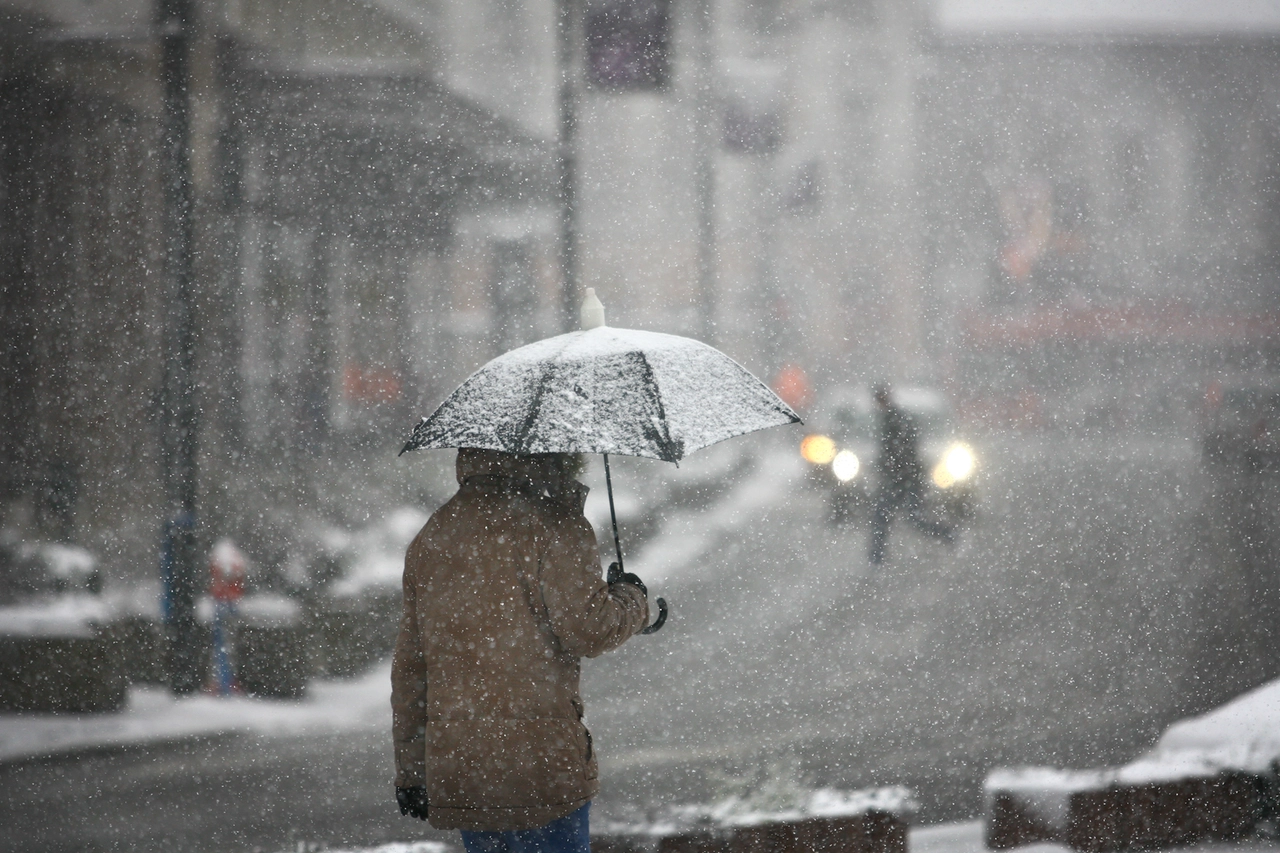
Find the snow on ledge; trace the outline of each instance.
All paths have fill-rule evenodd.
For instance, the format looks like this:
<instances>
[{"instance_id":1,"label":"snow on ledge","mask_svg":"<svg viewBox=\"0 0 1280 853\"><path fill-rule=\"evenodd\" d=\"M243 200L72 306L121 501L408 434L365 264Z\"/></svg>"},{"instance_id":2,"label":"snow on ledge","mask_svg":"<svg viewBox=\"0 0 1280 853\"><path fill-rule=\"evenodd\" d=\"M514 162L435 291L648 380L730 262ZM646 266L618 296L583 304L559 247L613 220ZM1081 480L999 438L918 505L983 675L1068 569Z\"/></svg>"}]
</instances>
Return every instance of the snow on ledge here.
<instances>
[{"instance_id":1,"label":"snow on ledge","mask_svg":"<svg viewBox=\"0 0 1280 853\"><path fill-rule=\"evenodd\" d=\"M1261 686L1205 714L1180 721L1170 726L1157 743L1153 756L1198 756L1205 762L1222 768L1258 772L1266 771L1271 762L1280 758L1280 679Z\"/></svg>"},{"instance_id":2,"label":"snow on ledge","mask_svg":"<svg viewBox=\"0 0 1280 853\"><path fill-rule=\"evenodd\" d=\"M296 626L303 617L302 606L296 599L280 594L261 593L246 596L235 603L233 623L258 628L284 628ZM198 620L205 625L211 624L214 616L215 602L210 596L203 596L198 600L196 611Z\"/></svg>"},{"instance_id":3,"label":"snow on ledge","mask_svg":"<svg viewBox=\"0 0 1280 853\"><path fill-rule=\"evenodd\" d=\"M450 853L456 849L445 842L433 841L414 841L412 842L393 842L369 848L324 848L329 853Z\"/></svg>"},{"instance_id":4,"label":"snow on ledge","mask_svg":"<svg viewBox=\"0 0 1280 853\"><path fill-rule=\"evenodd\" d=\"M312 680L307 698L296 700L261 699L244 696L225 697L200 694L177 698L161 687L131 686L125 710L113 714L0 712L0 762L67 753L90 747L135 745L230 733L268 735L325 733L364 730L391 730L390 665L387 661L354 680Z\"/></svg>"},{"instance_id":5,"label":"snow on ledge","mask_svg":"<svg viewBox=\"0 0 1280 853\"><path fill-rule=\"evenodd\" d=\"M916 811L916 803L910 791L904 787L886 787L847 792L826 788L813 791L802 805L797 808L778 811L766 811L744 808L744 802L735 797L727 799L711 807L706 813L714 823L724 828L751 826L773 823L797 821L812 818L852 817L875 811L901 815Z\"/></svg>"},{"instance_id":6,"label":"snow on ledge","mask_svg":"<svg viewBox=\"0 0 1280 853\"><path fill-rule=\"evenodd\" d=\"M791 808L774 809L760 808L749 798L732 796L710 805L705 804L675 807L666 816L642 826L617 824L602 827L602 832L629 835L670 836L696 828L730 829L821 818L851 818L874 812L889 813L904 819L917 810L918 805L911 791L905 787L895 786L847 792L829 788L806 791L798 804Z\"/></svg>"},{"instance_id":7,"label":"snow on ledge","mask_svg":"<svg viewBox=\"0 0 1280 853\"><path fill-rule=\"evenodd\" d=\"M75 594L55 597L47 601L0 607L0 637L47 638L92 638L96 636L98 626L110 623L115 615L114 608L97 596Z\"/></svg>"},{"instance_id":8,"label":"snow on ledge","mask_svg":"<svg viewBox=\"0 0 1280 853\"><path fill-rule=\"evenodd\" d=\"M1064 770L1042 767L996 769L988 775L983 786L988 797L1001 793L1012 793L1046 818L1059 818L1063 799L1075 791L1095 790L1118 784L1137 785L1210 777L1223 772L1266 773L1280 758L1280 678L1243 695L1210 712L1174 723L1168 728L1151 751L1122 767L1090 770Z\"/></svg>"},{"instance_id":9,"label":"snow on ledge","mask_svg":"<svg viewBox=\"0 0 1280 853\"><path fill-rule=\"evenodd\" d=\"M1025 767L1021 768L998 768L989 774L984 783L985 792L1053 791L1072 792L1105 786L1109 771L1099 770L1065 770L1047 767Z\"/></svg>"}]
</instances>

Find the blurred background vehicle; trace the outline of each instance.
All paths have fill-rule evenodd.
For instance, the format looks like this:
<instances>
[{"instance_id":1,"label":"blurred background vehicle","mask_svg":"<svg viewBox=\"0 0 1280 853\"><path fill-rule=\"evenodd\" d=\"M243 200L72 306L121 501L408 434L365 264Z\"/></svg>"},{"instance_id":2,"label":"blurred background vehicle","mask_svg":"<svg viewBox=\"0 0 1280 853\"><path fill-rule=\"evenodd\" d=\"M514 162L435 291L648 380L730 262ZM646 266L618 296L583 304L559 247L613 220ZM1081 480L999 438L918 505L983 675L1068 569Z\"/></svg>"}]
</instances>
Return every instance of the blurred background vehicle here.
<instances>
[{"instance_id":1,"label":"blurred background vehicle","mask_svg":"<svg viewBox=\"0 0 1280 853\"><path fill-rule=\"evenodd\" d=\"M800 453L809 465L808 482L828 492L828 520L834 524L849 521L869 523L880 473L877 469L879 419L869 389L864 386L835 388L824 397L810 423L814 428L800 443ZM980 467L971 443L963 439L955 424L954 412L945 395L936 389L906 386L894 388L894 399L914 423L919 433L919 447L925 474L924 510L953 526L961 528L972 522L978 503L975 482Z\"/></svg>"}]
</instances>

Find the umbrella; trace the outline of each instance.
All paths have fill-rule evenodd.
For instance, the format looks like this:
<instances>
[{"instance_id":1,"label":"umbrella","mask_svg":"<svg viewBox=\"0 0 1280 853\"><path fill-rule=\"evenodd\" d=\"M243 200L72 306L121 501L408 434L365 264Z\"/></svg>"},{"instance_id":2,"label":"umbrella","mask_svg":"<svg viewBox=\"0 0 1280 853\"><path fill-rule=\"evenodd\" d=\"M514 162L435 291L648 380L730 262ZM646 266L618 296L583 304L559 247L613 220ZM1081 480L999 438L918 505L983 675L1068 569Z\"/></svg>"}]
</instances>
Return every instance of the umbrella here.
<instances>
[{"instance_id":1,"label":"umbrella","mask_svg":"<svg viewBox=\"0 0 1280 853\"><path fill-rule=\"evenodd\" d=\"M725 439L770 427L800 422L798 415L762 382L719 350L689 337L604 326L602 309L597 308L596 327L557 336L520 347L490 361L464 382L430 415L417 424L401 452L426 448L484 448L520 454L561 453L603 453L619 571L623 563L614 509L609 461L609 453L652 458L675 463L692 452ZM656 630L666 618L666 602L658 598L660 617L647 631ZM590 324L588 309L596 296L588 288L583 325Z\"/></svg>"}]
</instances>

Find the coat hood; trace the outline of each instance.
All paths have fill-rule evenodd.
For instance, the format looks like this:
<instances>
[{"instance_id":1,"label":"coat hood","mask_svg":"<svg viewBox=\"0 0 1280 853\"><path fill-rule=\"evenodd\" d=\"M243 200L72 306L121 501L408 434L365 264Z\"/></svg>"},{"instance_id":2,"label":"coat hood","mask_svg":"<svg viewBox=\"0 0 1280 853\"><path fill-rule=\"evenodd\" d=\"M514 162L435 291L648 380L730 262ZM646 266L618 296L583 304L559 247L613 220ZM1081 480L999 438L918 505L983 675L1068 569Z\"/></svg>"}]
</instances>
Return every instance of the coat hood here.
<instances>
[{"instance_id":1,"label":"coat hood","mask_svg":"<svg viewBox=\"0 0 1280 853\"><path fill-rule=\"evenodd\" d=\"M481 477L502 479L514 481L527 481L532 484L541 484L546 478L546 461L542 456L520 455L495 450L476 448L461 448L458 453L456 467L456 475L459 486L471 479Z\"/></svg>"},{"instance_id":2,"label":"coat hood","mask_svg":"<svg viewBox=\"0 0 1280 853\"><path fill-rule=\"evenodd\" d=\"M488 449L460 448L458 454L456 468L457 480L460 486L472 480L502 489L512 487L530 490L538 494L545 493L553 507L576 514L582 514L589 488L569 475L563 454L520 455Z\"/></svg>"}]
</instances>

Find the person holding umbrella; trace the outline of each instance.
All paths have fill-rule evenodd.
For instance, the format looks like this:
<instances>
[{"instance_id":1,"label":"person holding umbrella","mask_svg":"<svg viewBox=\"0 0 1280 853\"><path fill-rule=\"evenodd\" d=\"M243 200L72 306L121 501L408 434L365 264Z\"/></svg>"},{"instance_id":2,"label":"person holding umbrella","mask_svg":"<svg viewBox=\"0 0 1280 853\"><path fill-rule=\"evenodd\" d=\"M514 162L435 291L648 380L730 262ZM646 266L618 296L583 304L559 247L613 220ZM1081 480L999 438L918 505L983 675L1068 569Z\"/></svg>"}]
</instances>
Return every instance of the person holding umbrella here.
<instances>
[{"instance_id":1,"label":"person holding umbrella","mask_svg":"<svg viewBox=\"0 0 1280 853\"><path fill-rule=\"evenodd\" d=\"M582 308L582 329L522 346L487 362L414 427L401 452L457 447L458 494L434 514L407 551L404 580L405 606L392 670L398 801L403 812L442 828L460 828L468 853L588 853L588 806L598 787L597 762L579 694L579 661L615 648L637 633L654 634L668 615L664 598L654 598L658 616L650 626L646 587L637 576L625 571L612 492L610 453L678 462L691 452L731 437L801 421L798 415L759 380L723 353L692 338L605 325L603 306L589 287ZM582 511L587 488L573 478L571 459L602 453L617 560L601 579L594 534Z\"/></svg>"},{"instance_id":2,"label":"person holding umbrella","mask_svg":"<svg viewBox=\"0 0 1280 853\"><path fill-rule=\"evenodd\" d=\"M425 820L438 829L459 829L468 853L588 853L589 803L598 790L597 756L585 724L579 686L580 660L612 650L646 627L649 616L646 587L637 576L614 569L608 582L601 577L596 536L582 511L587 489L573 478L570 454L528 454L464 447L457 454L458 493L434 513L407 550L403 582L404 607L393 660L392 696L397 798L401 813Z\"/></svg>"}]
</instances>

